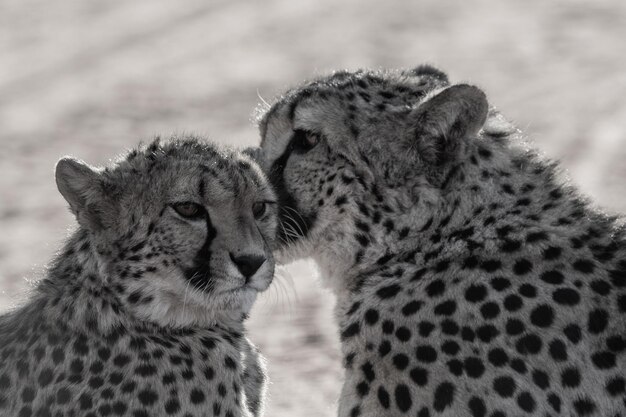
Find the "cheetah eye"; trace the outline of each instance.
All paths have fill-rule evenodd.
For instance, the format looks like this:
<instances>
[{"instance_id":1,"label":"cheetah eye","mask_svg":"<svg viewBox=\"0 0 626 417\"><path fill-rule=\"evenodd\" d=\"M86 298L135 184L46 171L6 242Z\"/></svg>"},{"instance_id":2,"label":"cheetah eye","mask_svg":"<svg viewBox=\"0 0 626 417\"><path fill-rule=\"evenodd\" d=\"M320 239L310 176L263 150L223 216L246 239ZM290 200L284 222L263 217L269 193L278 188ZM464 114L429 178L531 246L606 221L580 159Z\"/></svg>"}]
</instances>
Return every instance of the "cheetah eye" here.
<instances>
[{"instance_id":1,"label":"cheetah eye","mask_svg":"<svg viewBox=\"0 0 626 417\"><path fill-rule=\"evenodd\" d=\"M205 212L204 208L200 205L196 203L190 202L183 202L179 203L174 203L172 206L176 213L182 217L188 219L196 219L200 218L204 216Z\"/></svg>"},{"instance_id":2,"label":"cheetah eye","mask_svg":"<svg viewBox=\"0 0 626 417\"><path fill-rule=\"evenodd\" d=\"M293 142L294 140L295 149L304 152L308 151L313 148L319 143L320 139L320 135L313 132L301 129L294 130Z\"/></svg>"},{"instance_id":3,"label":"cheetah eye","mask_svg":"<svg viewBox=\"0 0 626 417\"><path fill-rule=\"evenodd\" d=\"M255 219L259 219L261 217L266 213L267 209L267 203L265 202L256 202L252 205L252 209L253 215Z\"/></svg>"},{"instance_id":4,"label":"cheetah eye","mask_svg":"<svg viewBox=\"0 0 626 417\"><path fill-rule=\"evenodd\" d=\"M259 219L264 216L267 212L268 207L269 207L276 204L278 202L269 200L270 201L261 201L253 203L252 207L252 211L255 219Z\"/></svg>"}]
</instances>

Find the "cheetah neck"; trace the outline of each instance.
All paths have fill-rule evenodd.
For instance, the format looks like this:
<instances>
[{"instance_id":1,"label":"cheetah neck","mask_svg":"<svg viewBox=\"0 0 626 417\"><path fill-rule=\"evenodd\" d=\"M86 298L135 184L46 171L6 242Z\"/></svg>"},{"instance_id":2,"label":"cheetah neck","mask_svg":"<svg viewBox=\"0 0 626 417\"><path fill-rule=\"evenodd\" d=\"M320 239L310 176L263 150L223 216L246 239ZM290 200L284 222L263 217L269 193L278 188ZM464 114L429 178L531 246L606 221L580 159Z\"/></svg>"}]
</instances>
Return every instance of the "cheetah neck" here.
<instances>
[{"instance_id":1,"label":"cheetah neck","mask_svg":"<svg viewBox=\"0 0 626 417\"><path fill-rule=\"evenodd\" d=\"M100 260L92 240L87 232L79 228L70 238L67 243L57 256L49 270L47 277L41 281L37 289L41 298L47 300L45 308L47 317L54 321L80 327L81 331L87 330L96 331L106 334L116 327L130 325L128 318L123 313L123 309L118 294L122 289L114 284L106 274L104 265Z\"/></svg>"},{"instance_id":2,"label":"cheetah neck","mask_svg":"<svg viewBox=\"0 0 626 417\"><path fill-rule=\"evenodd\" d=\"M383 194L384 204L366 200L356 201L350 215L314 238L318 243L313 256L325 281L338 295L351 293L360 288L372 275L395 273L390 266L405 263L426 268L441 257L456 258L467 256L475 251L496 252L504 234L520 230L543 230L569 240L582 227L611 228L602 216L590 210L574 190L555 180L555 167L523 149L484 141L467 148L463 162L449 166L442 188L431 187L420 184L414 197L394 190L386 190L383 185L375 185Z\"/></svg>"}]
</instances>

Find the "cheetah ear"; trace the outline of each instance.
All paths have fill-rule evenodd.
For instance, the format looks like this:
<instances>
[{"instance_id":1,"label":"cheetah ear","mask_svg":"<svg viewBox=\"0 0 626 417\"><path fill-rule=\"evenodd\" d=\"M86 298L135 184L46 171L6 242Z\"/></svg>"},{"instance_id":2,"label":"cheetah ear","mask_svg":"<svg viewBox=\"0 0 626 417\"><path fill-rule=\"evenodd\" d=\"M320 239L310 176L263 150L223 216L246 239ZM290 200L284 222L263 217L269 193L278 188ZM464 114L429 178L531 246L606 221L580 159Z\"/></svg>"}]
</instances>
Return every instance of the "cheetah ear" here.
<instances>
[{"instance_id":1,"label":"cheetah ear","mask_svg":"<svg viewBox=\"0 0 626 417\"><path fill-rule=\"evenodd\" d=\"M463 139L476 135L485 122L488 110L488 103L484 92L473 86L461 84L449 87L421 104L411 115L412 140L421 158L426 164L440 166L453 159L461 144Z\"/></svg>"},{"instance_id":2,"label":"cheetah ear","mask_svg":"<svg viewBox=\"0 0 626 417\"><path fill-rule=\"evenodd\" d=\"M449 80L447 74L435 67L427 64L422 64L408 71L405 71L405 74L412 76L423 77L430 77L435 79L444 85L449 85Z\"/></svg>"},{"instance_id":3,"label":"cheetah ear","mask_svg":"<svg viewBox=\"0 0 626 417\"><path fill-rule=\"evenodd\" d=\"M56 166L55 173L57 188L68 203L72 212L76 217L79 223L90 230L96 231L105 228L105 216L111 207L104 194L105 189L102 175L95 169L83 162L69 157L65 157L58 162Z\"/></svg>"}]
</instances>

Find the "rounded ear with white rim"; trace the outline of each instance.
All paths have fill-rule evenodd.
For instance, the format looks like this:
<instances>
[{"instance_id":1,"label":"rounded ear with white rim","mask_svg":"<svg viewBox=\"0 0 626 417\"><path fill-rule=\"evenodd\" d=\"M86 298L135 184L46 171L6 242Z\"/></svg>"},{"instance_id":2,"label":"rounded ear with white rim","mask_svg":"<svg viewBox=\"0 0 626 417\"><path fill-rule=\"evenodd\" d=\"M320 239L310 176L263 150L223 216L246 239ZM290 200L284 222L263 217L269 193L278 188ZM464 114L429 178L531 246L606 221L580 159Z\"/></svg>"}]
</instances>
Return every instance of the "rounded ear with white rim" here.
<instances>
[{"instance_id":1,"label":"rounded ear with white rim","mask_svg":"<svg viewBox=\"0 0 626 417\"><path fill-rule=\"evenodd\" d=\"M411 134L409 139L412 143L412 148L416 149L424 163L434 166L441 166L447 162L455 159L456 153L465 138L476 136L486 120L488 109L488 103L485 93L476 87L464 84L460 84L449 87L429 99L423 103L411 113L410 118Z\"/></svg>"},{"instance_id":2,"label":"rounded ear with white rim","mask_svg":"<svg viewBox=\"0 0 626 417\"><path fill-rule=\"evenodd\" d=\"M94 231L103 229L107 222L107 218L114 218L109 197L105 195L104 179L99 171L83 162L70 157L64 157L56 164L55 177L58 190L68 203L72 212L82 226Z\"/></svg>"}]
</instances>

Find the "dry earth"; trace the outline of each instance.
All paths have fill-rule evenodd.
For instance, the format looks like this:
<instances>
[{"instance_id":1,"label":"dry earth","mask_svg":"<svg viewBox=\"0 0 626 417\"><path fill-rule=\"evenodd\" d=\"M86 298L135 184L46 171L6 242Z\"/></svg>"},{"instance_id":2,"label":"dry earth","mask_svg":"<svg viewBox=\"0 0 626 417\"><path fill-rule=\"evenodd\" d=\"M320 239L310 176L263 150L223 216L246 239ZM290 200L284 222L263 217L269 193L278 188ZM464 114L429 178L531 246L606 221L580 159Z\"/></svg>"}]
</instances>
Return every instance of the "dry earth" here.
<instances>
[{"instance_id":1,"label":"dry earth","mask_svg":"<svg viewBox=\"0 0 626 417\"><path fill-rule=\"evenodd\" d=\"M32 281L41 276L47 263L74 223L55 188L52 173L56 159L69 153L99 165L141 140L147 140L157 133L192 132L207 134L216 141L240 145L255 144L257 137L251 114L262 96L267 101L289 86L332 69L367 67L410 67L422 62L432 62L449 71L452 79L473 82L485 88L492 102L520 125L534 142L550 156L561 159L571 179L610 212L626 212L626 2L618 0L580 1L475 1L427 0L418 2L360 0L334 1L328 0L198 1L134 0L84 1L2 0L0 8L0 310L22 301ZM341 379L337 339L331 319L333 297L319 286L310 265L304 262L283 270L276 284L257 305L250 324L252 336L268 358L272 382L267 416L333 416Z\"/></svg>"}]
</instances>

